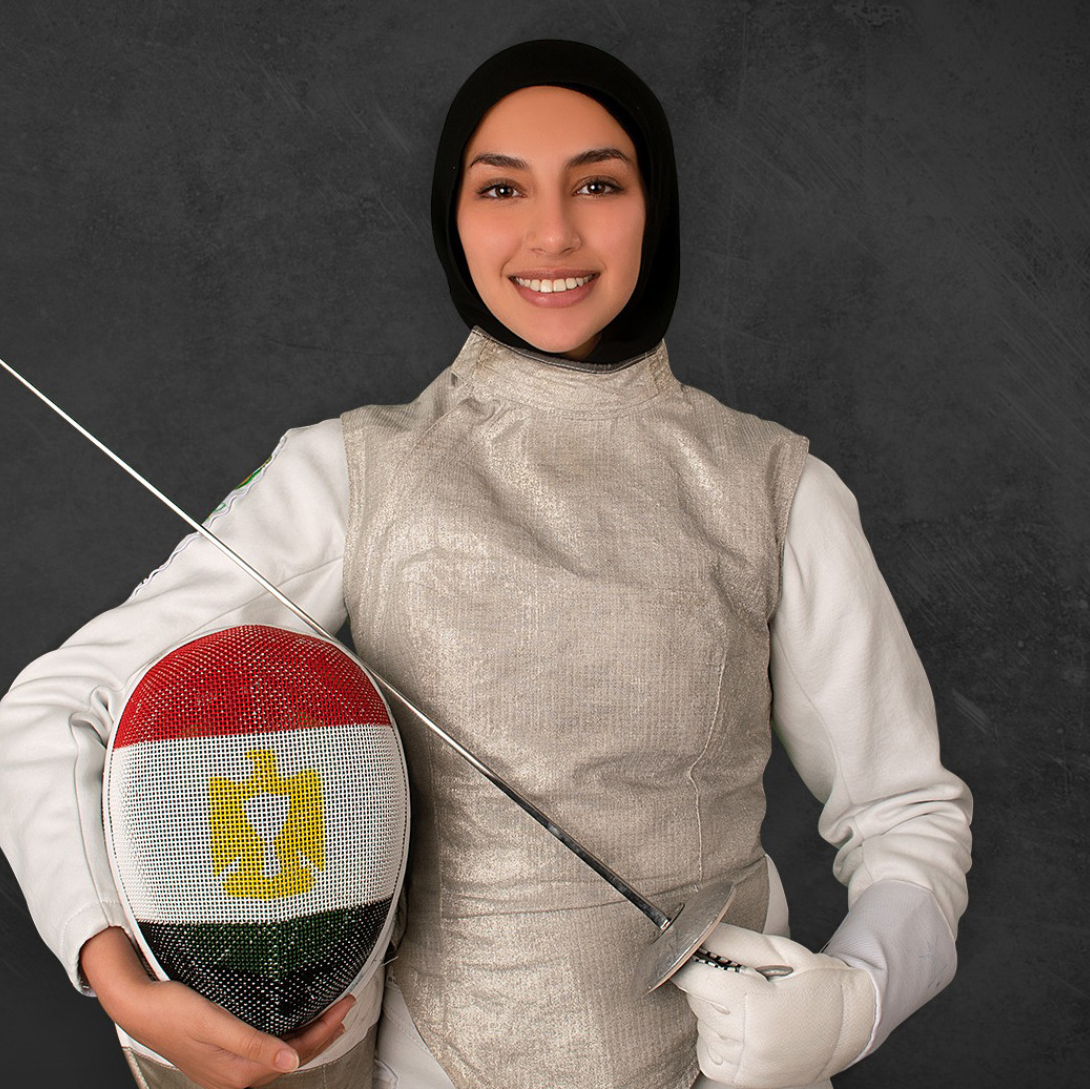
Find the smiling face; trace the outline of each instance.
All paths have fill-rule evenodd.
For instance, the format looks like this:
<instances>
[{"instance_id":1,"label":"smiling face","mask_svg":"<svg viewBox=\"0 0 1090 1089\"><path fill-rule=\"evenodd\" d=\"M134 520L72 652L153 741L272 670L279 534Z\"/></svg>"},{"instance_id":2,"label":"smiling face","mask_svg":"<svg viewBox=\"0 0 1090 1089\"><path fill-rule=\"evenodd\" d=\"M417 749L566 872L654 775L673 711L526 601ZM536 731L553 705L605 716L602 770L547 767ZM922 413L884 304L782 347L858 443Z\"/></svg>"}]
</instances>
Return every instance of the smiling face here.
<instances>
[{"instance_id":1,"label":"smiling face","mask_svg":"<svg viewBox=\"0 0 1090 1089\"><path fill-rule=\"evenodd\" d=\"M567 88L536 86L514 92L497 102L485 115L466 147L457 210L457 228L473 283L488 310L513 333L543 351L582 359L593 349L603 328L621 311L634 290L639 274L646 210L635 147L622 126L597 101Z\"/></svg>"}]
</instances>

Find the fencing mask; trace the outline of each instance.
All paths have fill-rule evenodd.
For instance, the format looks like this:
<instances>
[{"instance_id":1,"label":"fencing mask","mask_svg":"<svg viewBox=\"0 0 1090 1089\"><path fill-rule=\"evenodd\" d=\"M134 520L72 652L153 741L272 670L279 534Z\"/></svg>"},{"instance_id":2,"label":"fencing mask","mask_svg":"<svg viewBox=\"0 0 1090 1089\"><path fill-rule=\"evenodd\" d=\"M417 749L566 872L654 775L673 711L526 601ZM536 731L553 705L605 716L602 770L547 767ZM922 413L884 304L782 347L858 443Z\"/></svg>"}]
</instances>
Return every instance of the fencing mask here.
<instances>
[{"instance_id":1,"label":"fencing mask","mask_svg":"<svg viewBox=\"0 0 1090 1089\"><path fill-rule=\"evenodd\" d=\"M261 1031L281 1036L312 1020L362 977L380 969L405 869L408 838L408 785L402 749L386 701L361 668L336 646L312 636L264 626L242 626L200 637L159 658L132 684L108 751L103 801L107 848L133 934L151 968L161 978L181 981Z\"/></svg>"}]
</instances>

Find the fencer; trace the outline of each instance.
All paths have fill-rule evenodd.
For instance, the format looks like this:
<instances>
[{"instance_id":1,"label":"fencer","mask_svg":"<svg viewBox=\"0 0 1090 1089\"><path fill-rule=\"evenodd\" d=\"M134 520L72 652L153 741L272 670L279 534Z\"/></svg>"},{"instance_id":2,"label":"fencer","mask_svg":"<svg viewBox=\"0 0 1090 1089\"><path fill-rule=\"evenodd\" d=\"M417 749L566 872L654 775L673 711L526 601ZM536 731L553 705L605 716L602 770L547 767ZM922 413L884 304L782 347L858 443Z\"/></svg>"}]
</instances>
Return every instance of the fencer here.
<instances>
[{"instance_id":1,"label":"fencer","mask_svg":"<svg viewBox=\"0 0 1090 1089\"><path fill-rule=\"evenodd\" d=\"M330 628L348 617L360 654L444 722L456 722L475 751L524 787L660 903L684 899L708 877L748 874L713 948L737 966L688 965L672 985L640 998L622 978L647 922L430 736L402 724L415 797L405 921L390 972L288 1047L229 1021L191 994L143 980L123 932L94 816L114 694L155 649L225 623L287 623L283 610L192 537L127 600L25 670L2 705L3 843L42 933L80 987L92 985L121 1028L139 1078L152 1087L263 1085L286 1070L285 1085L513 1088L688 1089L702 1079L752 1089L818 1085L865 1055L952 978L969 861L970 793L940 762L934 710L924 673L863 536L852 495L797 434L729 408L674 378L664 342L679 284L679 214L672 142L663 109L643 82L612 56L572 42L527 42L494 56L467 80L451 105L436 158L432 228L454 302L471 331L458 356L411 405L366 407L287 435L266 466L212 517L218 533ZM782 887L759 842L772 719L798 772L824 805L818 830L837 850L835 874L848 888L849 913L821 954L789 941ZM772 963L792 970L769 978L755 970Z\"/></svg>"}]
</instances>

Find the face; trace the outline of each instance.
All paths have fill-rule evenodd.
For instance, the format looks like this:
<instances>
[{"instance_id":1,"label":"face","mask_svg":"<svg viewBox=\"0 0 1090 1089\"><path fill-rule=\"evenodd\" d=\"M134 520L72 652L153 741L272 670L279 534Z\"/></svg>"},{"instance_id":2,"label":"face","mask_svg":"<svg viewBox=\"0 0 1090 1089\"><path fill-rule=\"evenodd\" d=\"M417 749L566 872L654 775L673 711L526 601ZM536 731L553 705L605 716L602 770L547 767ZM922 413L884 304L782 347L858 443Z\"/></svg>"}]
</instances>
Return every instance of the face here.
<instances>
[{"instance_id":1,"label":"face","mask_svg":"<svg viewBox=\"0 0 1090 1089\"><path fill-rule=\"evenodd\" d=\"M474 285L488 309L505 327L540 350L579 359L591 352L603 328L621 311L633 292L638 277L645 220L645 202L634 145L621 125L595 100L566 88L538 86L516 91L497 102L483 118L466 149L457 208L457 228Z\"/></svg>"}]
</instances>

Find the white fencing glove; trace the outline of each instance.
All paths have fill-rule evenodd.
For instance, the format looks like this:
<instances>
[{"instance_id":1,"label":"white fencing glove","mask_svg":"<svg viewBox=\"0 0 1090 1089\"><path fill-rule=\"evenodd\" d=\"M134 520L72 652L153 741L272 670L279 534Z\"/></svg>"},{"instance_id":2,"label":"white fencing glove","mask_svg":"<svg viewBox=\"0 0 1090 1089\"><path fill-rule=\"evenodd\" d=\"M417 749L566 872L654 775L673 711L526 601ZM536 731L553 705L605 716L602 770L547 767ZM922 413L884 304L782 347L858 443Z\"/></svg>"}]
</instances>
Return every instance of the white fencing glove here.
<instances>
[{"instance_id":1,"label":"white fencing glove","mask_svg":"<svg viewBox=\"0 0 1090 1089\"><path fill-rule=\"evenodd\" d=\"M877 1012L877 990L869 972L827 955L814 953L787 938L763 934L721 923L702 946L735 967L727 968L690 961L672 979L684 993L698 1021L697 1056L705 1077L741 1089L781 1089L811 1085L843 1070L863 1055L871 1040Z\"/></svg>"}]
</instances>

